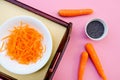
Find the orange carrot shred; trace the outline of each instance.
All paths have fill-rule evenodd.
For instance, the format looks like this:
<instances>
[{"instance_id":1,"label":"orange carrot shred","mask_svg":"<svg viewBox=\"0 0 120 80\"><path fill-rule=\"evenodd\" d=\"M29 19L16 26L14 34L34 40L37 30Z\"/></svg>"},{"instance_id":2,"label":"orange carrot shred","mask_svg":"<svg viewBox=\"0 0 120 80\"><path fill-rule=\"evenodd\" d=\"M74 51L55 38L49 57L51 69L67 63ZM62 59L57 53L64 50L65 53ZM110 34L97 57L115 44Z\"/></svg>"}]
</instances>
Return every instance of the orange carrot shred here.
<instances>
[{"instance_id":1,"label":"orange carrot shred","mask_svg":"<svg viewBox=\"0 0 120 80\"><path fill-rule=\"evenodd\" d=\"M8 41L6 44L7 54L12 60L16 60L18 63L23 64L28 64L37 62L39 58L40 59L42 56L40 55L43 55L43 46L42 42L43 38L43 35L41 34L36 30L32 28L31 27L29 24L23 24L21 21L19 26L14 26L14 30L12 30L10 35L4 38L5 40L7 37Z\"/></svg>"}]
</instances>

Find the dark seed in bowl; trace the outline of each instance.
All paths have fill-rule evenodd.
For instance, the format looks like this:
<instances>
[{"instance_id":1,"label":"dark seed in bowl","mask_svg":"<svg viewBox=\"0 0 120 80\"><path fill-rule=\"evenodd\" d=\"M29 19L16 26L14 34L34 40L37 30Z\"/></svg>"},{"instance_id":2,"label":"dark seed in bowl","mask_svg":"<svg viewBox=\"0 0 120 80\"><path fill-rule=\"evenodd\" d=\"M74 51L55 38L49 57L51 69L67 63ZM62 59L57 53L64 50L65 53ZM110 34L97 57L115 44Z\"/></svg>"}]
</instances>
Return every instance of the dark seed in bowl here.
<instances>
[{"instance_id":1,"label":"dark seed in bowl","mask_svg":"<svg viewBox=\"0 0 120 80\"><path fill-rule=\"evenodd\" d=\"M104 34L104 25L99 21L94 21L90 22L87 26L87 34L92 38L96 38L94 39L99 38Z\"/></svg>"}]
</instances>

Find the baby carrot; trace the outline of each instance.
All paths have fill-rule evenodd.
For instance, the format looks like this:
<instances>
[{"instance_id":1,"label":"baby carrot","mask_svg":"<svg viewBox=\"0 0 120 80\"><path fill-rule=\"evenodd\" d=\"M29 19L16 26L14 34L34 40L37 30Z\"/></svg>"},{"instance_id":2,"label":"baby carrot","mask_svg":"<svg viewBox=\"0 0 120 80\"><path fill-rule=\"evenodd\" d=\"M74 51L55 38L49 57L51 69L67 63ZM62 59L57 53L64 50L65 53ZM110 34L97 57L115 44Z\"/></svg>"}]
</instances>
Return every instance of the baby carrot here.
<instances>
[{"instance_id":1,"label":"baby carrot","mask_svg":"<svg viewBox=\"0 0 120 80\"><path fill-rule=\"evenodd\" d=\"M61 11L60 9L58 13L60 16L67 17L78 16L83 15L87 15L93 13L93 10L91 9L61 9Z\"/></svg>"},{"instance_id":2,"label":"baby carrot","mask_svg":"<svg viewBox=\"0 0 120 80\"><path fill-rule=\"evenodd\" d=\"M88 53L86 51L82 52L82 53L80 61L80 64L78 74L78 80L83 80L83 78L85 67L86 64L88 59Z\"/></svg>"},{"instance_id":3,"label":"baby carrot","mask_svg":"<svg viewBox=\"0 0 120 80\"><path fill-rule=\"evenodd\" d=\"M107 80L106 76L103 69L98 57L96 52L92 44L91 43L87 43L85 46L86 49L94 64L97 70L97 71L102 78L103 80Z\"/></svg>"}]
</instances>

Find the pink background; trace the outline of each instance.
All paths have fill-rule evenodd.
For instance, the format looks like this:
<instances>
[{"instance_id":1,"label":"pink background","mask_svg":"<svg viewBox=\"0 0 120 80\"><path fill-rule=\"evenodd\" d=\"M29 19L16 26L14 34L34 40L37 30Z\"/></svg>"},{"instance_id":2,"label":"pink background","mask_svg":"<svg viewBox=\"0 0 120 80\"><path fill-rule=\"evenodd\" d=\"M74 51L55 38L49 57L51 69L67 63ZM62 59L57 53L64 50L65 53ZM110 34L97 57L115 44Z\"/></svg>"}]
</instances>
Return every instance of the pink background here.
<instances>
[{"instance_id":1,"label":"pink background","mask_svg":"<svg viewBox=\"0 0 120 80\"><path fill-rule=\"evenodd\" d=\"M81 52L85 50L84 47L84 45L88 42L90 42L95 45L94 46L95 48L102 65L106 75L107 75L108 80L120 80L120 55L119 51L120 47L120 24L120 0L18 0L20 1L49 14L59 18L65 21L74 23L73 24L73 27L71 35L71 38L67 48L63 57L55 74L53 78L53 80L77 80L78 70ZM85 25L91 18L99 18L103 19L106 23L109 29L109 32L107 36L102 40L98 41L93 41L87 38L84 32ZM82 9L84 8L90 8L94 10L94 13L91 15L74 17L64 18L65 17L61 17L56 13L61 9ZM87 63L84 75L84 79L82 80L101 80L101 79L97 73L95 68L90 59L89 59Z\"/></svg>"}]
</instances>

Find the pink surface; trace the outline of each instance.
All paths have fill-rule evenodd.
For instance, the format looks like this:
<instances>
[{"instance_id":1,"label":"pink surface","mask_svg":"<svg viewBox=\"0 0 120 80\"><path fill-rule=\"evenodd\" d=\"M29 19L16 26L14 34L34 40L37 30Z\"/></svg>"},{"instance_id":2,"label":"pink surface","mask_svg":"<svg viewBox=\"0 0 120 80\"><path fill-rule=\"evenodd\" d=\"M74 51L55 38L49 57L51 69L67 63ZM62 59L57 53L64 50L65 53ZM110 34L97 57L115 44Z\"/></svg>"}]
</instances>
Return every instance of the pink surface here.
<instances>
[{"instance_id":1,"label":"pink surface","mask_svg":"<svg viewBox=\"0 0 120 80\"><path fill-rule=\"evenodd\" d=\"M73 23L73 27L71 35L71 38L67 48L63 57L55 74L53 78L53 80L77 80L78 70L81 52L85 50L84 47L84 45L88 42L90 42L95 45L94 46L95 48L102 65L107 76L108 80L120 80L120 52L119 54L120 45L119 41L120 41L120 18L120 0L79 0L38 0L18 0L20 1L45 12L61 19L68 22L72 22ZM103 19L106 23L109 29L109 33L108 34L103 40L99 41L92 41L87 38L84 32L85 24L92 18L99 18ZM92 8L94 11L95 12L91 15L74 17L66 18L58 16L57 12L61 9L80 9L83 8ZM87 63L83 80L101 80L101 79L97 73L95 68L90 59L89 59Z\"/></svg>"}]
</instances>

